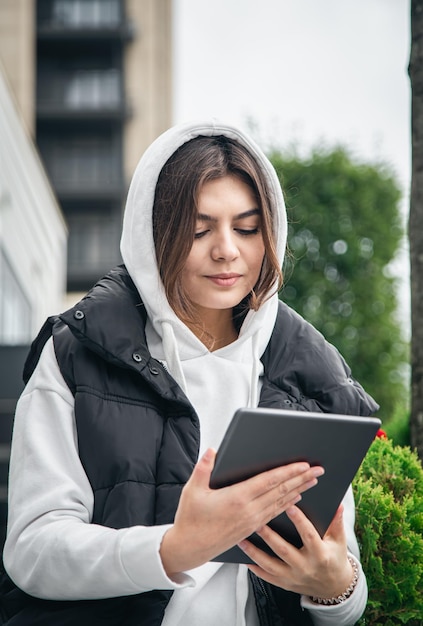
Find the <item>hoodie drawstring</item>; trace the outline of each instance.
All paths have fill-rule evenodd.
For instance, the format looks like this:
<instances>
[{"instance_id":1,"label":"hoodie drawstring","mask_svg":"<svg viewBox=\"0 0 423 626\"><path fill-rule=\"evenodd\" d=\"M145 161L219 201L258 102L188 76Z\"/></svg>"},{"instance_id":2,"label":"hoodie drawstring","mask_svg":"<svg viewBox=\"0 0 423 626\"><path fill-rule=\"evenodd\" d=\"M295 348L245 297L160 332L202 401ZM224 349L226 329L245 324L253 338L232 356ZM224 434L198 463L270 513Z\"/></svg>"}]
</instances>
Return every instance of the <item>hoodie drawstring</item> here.
<instances>
[{"instance_id":1,"label":"hoodie drawstring","mask_svg":"<svg viewBox=\"0 0 423 626\"><path fill-rule=\"evenodd\" d=\"M165 359L168 369L173 377L182 389L187 396L187 385L184 373L182 369L177 343L172 325L172 324L166 321L161 321L162 335L162 342Z\"/></svg>"},{"instance_id":2,"label":"hoodie drawstring","mask_svg":"<svg viewBox=\"0 0 423 626\"><path fill-rule=\"evenodd\" d=\"M252 335L252 366L250 386L248 405L248 407L253 408L257 407L258 401L259 367L260 369L259 346L259 331L258 331Z\"/></svg>"},{"instance_id":3,"label":"hoodie drawstring","mask_svg":"<svg viewBox=\"0 0 423 626\"><path fill-rule=\"evenodd\" d=\"M177 343L172 324L164 320L161 322L162 334L162 342L165 359L168 369L171 374L188 397L188 389L179 354ZM259 354L259 330L251 337L252 357L252 361L251 376L249 388L248 407L257 408L258 400L258 395L259 375L261 366Z\"/></svg>"}]
</instances>

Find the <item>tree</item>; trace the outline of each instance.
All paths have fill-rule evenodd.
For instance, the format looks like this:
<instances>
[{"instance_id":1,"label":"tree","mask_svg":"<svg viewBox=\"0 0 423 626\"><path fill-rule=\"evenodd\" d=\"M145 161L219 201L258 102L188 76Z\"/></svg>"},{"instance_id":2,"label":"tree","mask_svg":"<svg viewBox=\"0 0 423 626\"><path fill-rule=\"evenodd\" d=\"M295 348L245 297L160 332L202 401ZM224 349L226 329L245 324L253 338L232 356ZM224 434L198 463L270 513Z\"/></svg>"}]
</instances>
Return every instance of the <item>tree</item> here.
<instances>
[{"instance_id":1,"label":"tree","mask_svg":"<svg viewBox=\"0 0 423 626\"><path fill-rule=\"evenodd\" d=\"M410 423L411 443L417 450L420 458L423 459L423 5L422 0L411 0L411 50L409 70L412 92L412 167L409 224L410 262L411 296L411 326L412 330L411 347L411 412Z\"/></svg>"},{"instance_id":2,"label":"tree","mask_svg":"<svg viewBox=\"0 0 423 626\"><path fill-rule=\"evenodd\" d=\"M381 165L356 164L345 149L336 148L331 151L321 152L315 151L309 160L274 152L270 157L279 175L287 203L289 221L288 244L291 252L284 267L285 284L280 297L315 326L339 349L351 367L353 376L360 381L381 406L380 416L387 421L399 404L407 405L407 396L404 369L407 365L407 347L397 318L396 283L390 272L390 265L399 247L402 237L401 218L399 208L400 190L392 174Z\"/></svg>"}]
</instances>

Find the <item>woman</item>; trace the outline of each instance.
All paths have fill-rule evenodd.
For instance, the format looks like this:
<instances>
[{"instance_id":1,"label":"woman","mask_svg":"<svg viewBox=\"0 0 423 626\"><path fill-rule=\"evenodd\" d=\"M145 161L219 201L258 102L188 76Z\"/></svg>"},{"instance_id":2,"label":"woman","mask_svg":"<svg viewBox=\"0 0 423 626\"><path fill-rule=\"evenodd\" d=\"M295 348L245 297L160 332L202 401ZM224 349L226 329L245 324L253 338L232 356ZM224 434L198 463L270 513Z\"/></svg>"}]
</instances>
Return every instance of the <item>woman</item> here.
<instances>
[{"instance_id":1,"label":"woman","mask_svg":"<svg viewBox=\"0 0 423 626\"><path fill-rule=\"evenodd\" d=\"M124 264L103 278L81 302L58 318L49 318L33 345L24 371L28 382L16 412L10 471L9 527L4 553L5 568L14 582L4 600L4 611L19 624L204 625L354 624L365 608L367 590L354 533L354 505L350 489L323 541L297 506L301 493L314 486L324 470L298 462L221 490L208 489L215 453L234 411L241 406L272 406L367 415L378 407L351 376L343 360L319 333L277 299L286 239L286 216L281 190L274 170L259 148L235 127L214 123L177 126L160 136L142 157L131 184L124 219L121 247ZM285 510L304 540L300 551L272 532L266 522ZM213 558L237 543L256 563L250 566L210 562ZM271 558L244 540L255 530L280 558Z\"/></svg>"}]
</instances>

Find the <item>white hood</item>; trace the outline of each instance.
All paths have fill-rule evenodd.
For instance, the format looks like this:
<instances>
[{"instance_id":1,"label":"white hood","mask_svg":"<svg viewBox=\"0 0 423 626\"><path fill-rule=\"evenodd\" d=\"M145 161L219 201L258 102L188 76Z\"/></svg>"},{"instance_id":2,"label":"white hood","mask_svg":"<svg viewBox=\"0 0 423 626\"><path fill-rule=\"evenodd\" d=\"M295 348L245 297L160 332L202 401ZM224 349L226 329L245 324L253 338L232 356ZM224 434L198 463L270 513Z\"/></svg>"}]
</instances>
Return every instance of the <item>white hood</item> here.
<instances>
[{"instance_id":1,"label":"white hood","mask_svg":"<svg viewBox=\"0 0 423 626\"><path fill-rule=\"evenodd\" d=\"M211 354L204 345L175 314L168 303L157 267L153 237L152 212L156 184L161 170L168 159L180 146L199 135L210 136L223 135L237 141L248 149L262 166L269 183L273 202L277 236L277 252L282 265L286 243L287 227L285 206L280 185L274 169L265 155L253 141L237 128L213 120L203 123L184 124L171 128L154 141L141 158L130 185L124 217L121 245L122 257L145 305L150 323L147 327L147 337L150 350L155 357L166 361L168 368L195 406L195 394L189 392L190 385L187 376L193 375L189 363ZM243 324L237 341L212 353L216 358L234 360L239 364L247 359L251 364L251 353L255 362L252 376L257 376L261 365L257 362L267 346L275 322L278 296L274 294L257 312L249 311ZM211 363L196 362L191 368L197 370L199 365L208 370ZM255 391L252 396L242 402L256 404Z\"/></svg>"}]
</instances>

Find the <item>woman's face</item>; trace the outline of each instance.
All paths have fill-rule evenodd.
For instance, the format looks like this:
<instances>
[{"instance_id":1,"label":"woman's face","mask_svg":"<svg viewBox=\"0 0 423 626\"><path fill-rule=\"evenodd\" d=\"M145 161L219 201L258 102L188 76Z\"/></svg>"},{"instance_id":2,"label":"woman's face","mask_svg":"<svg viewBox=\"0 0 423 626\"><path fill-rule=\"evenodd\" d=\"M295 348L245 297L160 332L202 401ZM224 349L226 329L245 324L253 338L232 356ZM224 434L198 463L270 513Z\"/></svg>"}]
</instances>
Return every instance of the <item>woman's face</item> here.
<instances>
[{"instance_id":1,"label":"woman's face","mask_svg":"<svg viewBox=\"0 0 423 626\"><path fill-rule=\"evenodd\" d=\"M182 287L196 307L201 317L201 309L214 310L231 309L250 293L258 280L265 252L261 229L261 215L255 195L249 186L237 177L228 175L205 183L200 192L198 200L198 214L195 238L182 273Z\"/></svg>"}]
</instances>

